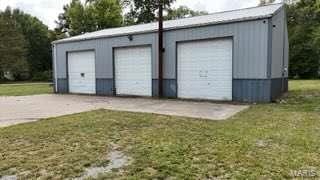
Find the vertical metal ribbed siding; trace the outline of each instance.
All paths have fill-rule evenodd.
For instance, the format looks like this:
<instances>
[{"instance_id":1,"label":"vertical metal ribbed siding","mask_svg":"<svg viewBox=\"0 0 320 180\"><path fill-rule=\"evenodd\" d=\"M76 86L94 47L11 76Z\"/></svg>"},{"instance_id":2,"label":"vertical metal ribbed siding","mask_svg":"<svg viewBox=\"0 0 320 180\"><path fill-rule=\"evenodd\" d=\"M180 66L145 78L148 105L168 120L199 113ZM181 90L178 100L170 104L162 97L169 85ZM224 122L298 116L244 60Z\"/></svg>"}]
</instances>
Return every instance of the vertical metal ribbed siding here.
<instances>
[{"instance_id":1,"label":"vertical metal ribbed siding","mask_svg":"<svg viewBox=\"0 0 320 180\"><path fill-rule=\"evenodd\" d=\"M234 23L203 27L177 30L165 32L165 50L166 48L164 66L165 78L170 79L176 79L176 63L175 65L176 57L176 43L182 41L186 41L202 39L211 39L215 38L228 37L232 36L234 39L234 61L233 78L240 79L262 79L267 78L267 55L268 25L267 21L261 20L253 21Z\"/></svg>"},{"instance_id":2,"label":"vertical metal ribbed siding","mask_svg":"<svg viewBox=\"0 0 320 180\"><path fill-rule=\"evenodd\" d=\"M285 29L284 33L285 39L285 43L284 58L285 61L284 62L285 67L287 68L287 72L285 73L285 77L288 78L289 74L289 46L288 31L287 23L287 19L285 16Z\"/></svg>"},{"instance_id":3,"label":"vertical metal ribbed siding","mask_svg":"<svg viewBox=\"0 0 320 180\"><path fill-rule=\"evenodd\" d=\"M285 43L285 24L284 11L283 9L277 13L272 19L272 53L271 78L278 78L282 77L283 69L284 62L283 61L285 57L284 53Z\"/></svg>"},{"instance_id":4,"label":"vertical metal ribbed siding","mask_svg":"<svg viewBox=\"0 0 320 180\"><path fill-rule=\"evenodd\" d=\"M67 52L74 51L79 51L91 49L95 50L96 56L96 78L107 79L113 78L113 48L120 47L128 46L147 45L152 45L153 78L157 78L157 61L156 63L157 57L157 53L156 49L157 47L156 42L157 42L155 32L150 34L136 35L133 36L133 41L130 41L127 36L99 39L83 41L68 43L58 44L56 45L59 50L58 53L58 62L57 66L58 74L58 78L66 78L66 56Z\"/></svg>"},{"instance_id":5,"label":"vertical metal ribbed siding","mask_svg":"<svg viewBox=\"0 0 320 180\"><path fill-rule=\"evenodd\" d=\"M240 79L238 80L234 80L233 83L233 99L234 101L247 102L270 102L271 98L271 94L270 90L271 88L271 84L270 80L266 79L246 80Z\"/></svg>"},{"instance_id":6,"label":"vertical metal ribbed siding","mask_svg":"<svg viewBox=\"0 0 320 180\"><path fill-rule=\"evenodd\" d=\"M270 81L267 80L268 48L268 19L262 19L260 20L234 23L209 26L168 31L164 33L164 43L165 47L164 62L164 71L165 85L165 91L168 96L172 97L176 97L176 43L182 41L219 38L224 37L233 37L234 46L233 67L233 79L234 77L233 92L235 101L246 101L250 102L261 101L267 101L270 97ZM67 86L66 76L66 55L68 51L79 51L83 50L94 49L96 53L96 74L97 82L102 82L97 84L99 94L104 94L111 95L113 87L112 85L113 73L113 48L119 47L152 44L152 63L153 69L152 78L156 81L158 77L157 44L157 37L156 33L150 33L146 34L133 35L133 41L129 41L127 36L107 38L68 43L56 44L57 48L57 76L60 86ZM62 91L66 91L66 87L58 87ZM154 86L154 93L155 95L158 87Z\"/></svg>"}]
</instances>

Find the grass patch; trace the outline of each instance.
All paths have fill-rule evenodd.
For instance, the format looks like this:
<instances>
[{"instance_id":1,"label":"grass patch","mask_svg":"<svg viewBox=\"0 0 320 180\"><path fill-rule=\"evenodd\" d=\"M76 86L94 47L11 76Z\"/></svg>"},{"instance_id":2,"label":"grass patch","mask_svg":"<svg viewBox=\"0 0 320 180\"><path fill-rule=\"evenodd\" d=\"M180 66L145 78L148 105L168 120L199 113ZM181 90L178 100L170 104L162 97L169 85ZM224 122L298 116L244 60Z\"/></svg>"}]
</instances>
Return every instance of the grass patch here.
<instances>
[{"instance_id":1,"label":"grass patch","mask_svg":"<svg viewBox=\"0 0 320 180\"><path fill-rule=\"evenodd\" d=\"M30 84L26 83L24 84L0 84L0 96L23 96L30 95L43 94L47 94L52 93L52 91L53 87L51 85L47 84Z\"/></svg>"},{"instance_id":2,"label":"grass patch","mask_svg":"<svg viewBox=\"0 0 320 180\"><path fill-rule=\"evenodd\" d=\"M209 121L187 118L138 113L133 113L101 110L39 121L0 129L0 176L17 174L21 179L61 179L78 177L84 172L86 167L98 166L107 163L107 155L112 149L112 144L117 144L126 155L132 158L132 163L121 171L116 171L102 175L101 179L111 178L128 179L164 179L168 178L185 179L211 179L215 178L226 179L283 179L292 178L291 173L295 170L313 170L320 174L320 81L290 81L290 96L279 103L256 105L226 121Z\"/></svg>"}]
</instances>

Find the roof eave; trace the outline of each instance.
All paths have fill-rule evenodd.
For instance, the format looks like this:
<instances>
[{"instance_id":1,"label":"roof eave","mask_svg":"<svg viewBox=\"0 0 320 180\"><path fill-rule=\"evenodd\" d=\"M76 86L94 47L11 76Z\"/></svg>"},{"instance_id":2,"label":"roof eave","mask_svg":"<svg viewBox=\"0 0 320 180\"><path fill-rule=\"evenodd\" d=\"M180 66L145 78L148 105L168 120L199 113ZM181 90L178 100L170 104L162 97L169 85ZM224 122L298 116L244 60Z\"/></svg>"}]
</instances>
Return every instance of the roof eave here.
<instances>
[{"instance_id":1,"label":"roof eave","mask_svg":"<svg viewBox=\"0 0 320 180\"><path fill-rule=\"evenodd\" d=\"M273 17L274 13L275 14L283 8L279 8L277 11L271 14L263 16L255 17L248 17L240 19L226 21L216 22L206 23L189 25L187 26L180 26L168 28L164 28L164 31L168 31L182 29L199 27L215 25L222 24L236 23L240 22L251 21L269 18ZM157 32L156 28L155 30L139 31L134 32L130 33L126 33L110 35L104 35L87 38L70 40L66 39L58 40L52 42L53 45L56 44L68 43L75 42L90 40L92 40L104 38L118 37L122 36L135 35L141 34L152 33Z\"/></svg>"}]
</instances>

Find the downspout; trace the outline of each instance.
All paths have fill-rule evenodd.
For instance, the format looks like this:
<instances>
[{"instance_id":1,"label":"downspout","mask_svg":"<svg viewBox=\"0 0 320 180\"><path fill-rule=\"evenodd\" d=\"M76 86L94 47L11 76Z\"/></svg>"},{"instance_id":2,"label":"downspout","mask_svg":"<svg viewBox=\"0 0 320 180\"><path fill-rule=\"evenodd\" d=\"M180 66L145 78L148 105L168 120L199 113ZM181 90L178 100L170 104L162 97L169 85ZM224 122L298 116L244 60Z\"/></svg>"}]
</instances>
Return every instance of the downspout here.
<instances>
[{"instance_id":1,"label":"downspout","mask_svg":"<svg viewBox=\"0 0 320 180\"><path fill-rule=\"evenodd\" d=\"M159 63L158 64L159 78L158 83L159 93L159 97L163 97L163 5L162 0L158 0L159 5L159 9L158 26L159 24L158 31L158 59Z\"/></svg>"},{"instance_id":2,"label":"downspout","mask_svg":"<svg viewBox=\"0 0 320 180\"><path fill-rule=\"evenodd\" d=\"M285 54L286 38L286 13L285 4L283 1L283 14L284 12L283 21L283 51L282 66L282 87L281 89L282 93L285 91L284 86L286 82L285 81L285 73L288 73L286 72L285 71ZM287 58L289 58L288 56Z\"/></svg>"},{"instance_id":3,"label":"downspout","mask_svg":"<svg viewBox=\"0 0 320 180\"><path fill-rule=\"evenodd\" d=\"M272 72L271 74L272 68L272 53L273 29L273 24L272 17L267 20L268 24L268 45L267 62L267 78L270 84L269 91L269 95L268 99L270 102L273 101L272 80Z\"/></svg>"}]
</instances>

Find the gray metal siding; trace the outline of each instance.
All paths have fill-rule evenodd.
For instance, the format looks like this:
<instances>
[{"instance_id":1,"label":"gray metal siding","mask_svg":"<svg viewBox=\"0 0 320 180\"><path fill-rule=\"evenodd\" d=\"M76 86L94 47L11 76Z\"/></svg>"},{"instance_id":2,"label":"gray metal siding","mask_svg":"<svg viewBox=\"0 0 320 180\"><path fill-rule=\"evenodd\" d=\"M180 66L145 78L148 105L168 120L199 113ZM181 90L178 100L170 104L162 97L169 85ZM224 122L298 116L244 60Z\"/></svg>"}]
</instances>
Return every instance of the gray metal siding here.
<instances>
[{"instance_id":1,"label":"gray metal siding","mask_svg":"<svg viewBox=\"0 0 320 180\"><path fill-rule=\"evenodd\" d=\"M272 60L272 45L273 41L272 40L273 34L273 30L272 19L269 19L268 22L268 52L267 57L268 61L267 66L267 78L269 79L271 78Z\"/></svg>"},{"instance_id":2,"label":"gray metal siding","mask_svg":"<svg viewBox=\"0 0 320 180\"><path fill-rule=\"evenodd\" d=\"M272 19L272 26L273 24L272 31L272 59L271 74L271 78L279 78L283 76L284 65L284 61L285 55L284 56L285 38L285 12L283 8L282 10L277 13Z\"/></svg>"},{"instance_id":3,"label":"gray metal siding","mask_svg":"<svg viewBox=\"0 0 320 180\"><path fill-rule=\"evenodd\" d=\"M273 101L277 99L282 96L282 91L283 93L282 86L283 88L284 79L282 78L273 78L275 79L271 79L271 100Z\"/></svg>"},{"instance_id":4,"label":"gray metal siding","mask_svg":"<svg viewBox=\"0 0 320 180\"><path fill-rule=\"evenodd\" d=\"M267 77L267 57L268 43L267 45L268 37L268 25L267 20L259 20L255 21L252 21L218 25L213 26L201 27L189 29L185 29L165 32L164 37L165 50L164 61L164 78L172 79L176 78L176 42L185 41L205 39L211 39L225 37L233 37L234 45L233 74L233 78L263 79Z\"/></svg>"},{"instance_id":5,"label":"gray metal siding","mask_svg":"<svg viewBox=\"0 0 320 180\"><path fill-rule=\"evenodd\" d=\"M271 91L270 93L271 87L271 81L268 79L234 79L233 82L233 101L246 102L252 103L255 102L270 102L271 100Z\"/></svg>"},{"instance_id":6,"label":"gray metal siding","mask_svg":"<svg viewBox=\"0 0 320 180\"><path fill-rule=\"evenodd\" d=\"M129 40L127 36L110 38L75 42L70 43L56 44L57 48L57 62L58 78L66 78L67 74L66 69L67 69L66 64L67 52L76 51L91 50L95 50L96 56L96 78L113 78L113 48L129 46L150 45L152 46L152 53L153 75L154 78L158 77L157 72L158 72L157 65L158 64L156 60L157 58L157 36L154 32L153 34L134 35L132 41Z\"/></svg>"},{"instance_id":7,"label":"gray metal siding","mask_svg":"<svg viewBox=\"0 0 320 180\"><path fill-rule=\"evenodd\" d=\"M70 92L68 90L68 82L66 78L58 78L57 81L57 92L60 93L66 93Z\"/></svg>"},{"instance_id":8,"label":"gray metal siding","mask_svg":"<svg viewBox=\"0 0 320 180\"><path fill-rule=\"evenodd\" d=\"M288 71L285 71L286 68L288 70L289 48L286 13L285 8L282 8L277 14L272 17L272 45L271 50L272 48L271 75L270 79L271 81L271 100L273 101L281 97L283 93L288 92Z\"/></svg>"},{"instance_id":9,"label":"gray metal siding","mask_svg":"<svg viewBox=\"0 0 320 180\"><path fill-rule=\"evenodd\" d=\"M195 40L200 39L227 37L233 36L234 42L233 78L249 78L262 79L267 77L267 50L268 28L268 22L264 23L265 20L259 20L255 21L251 21L220 25L178 30L164 32L164 45L166 50L164 54L164 78L169 79L176 79L176 43L179 41ZM77 51L82 50L95 49L96 55L96 78L113 78L112 58L112 47L131 46L152 44L153 78L157 78L158 74L157 61L157 37L156 33L149 34L133 35L133 41L129 41L127 36L83 41L77 42L57 44L57 62L58 78L66 78L66 53L69 51Z\"/></svg>"},{"instance_id":10,"label":"gray metal siding","mask_svg":"<svg viewBox=\"0 0 320 180\"><path fill-rule=\"evenodd\" d=\"M289 46L288 31L287 23L285 23L285 38L284 53L284 68L287 68L287 71L285 71L284 76L284 77L288 78L289 74Z\"/></svg>"},{"instance_id":11,"label":"gray metal siding","mask_svg":"<svg viewBox=\"0 0 320 180\"><path fill-rule=\"evenodd\" d=\"M288 78L284 77L285 78L277 78L271 79L271 99L274 101L281 97L283 94L284 93L288 92Z\"/></svg>"},{"instance_id":12,"label":"gray metal siding","mask_svg":"<svg viewBox=\"0 0 320 180\"><path fill-rule=\"evenodd\" d=\"M164 45L165 49L164 58L164 95L167 97L176 98L177 94L176 68L176 46L177 42L184 41L208 39L227 37L232 37L234 42L233 53L233 101L258 102L266 102L270 101L271 95L271 84L267 77L268 69L268 19L217 25L168 31L164 32ZM96 63L97 95L113 95L113 56L113 48L122 47L148 45L152 45L152 62L153 70L152 74L153 82L153 96L158 96L158 86L157 81L158 77L157 44L157 33L150 33L145 34L133 35L133 39L131 42L127 36L107 38L75 42L56 44L57 68L58 88L58 92L63 93L67 92L67 69L66 64L67 52L74 51L95 50L96 56Z\"/></svg>"},{"instance_id":13,"label":"gray metal siding","mask_svg":"<svg viewBox=\"0 0 320 180\"><path fill-rule=\"evenodd\" d=\"M114 83L113 79L102 79L98 78L97 80L96 78L96 91L97 95L103 95L110 96L114 95Z\"/></svg>"},{"instance_id":14,"label":"gray metal siding","mask_svg":"<svg viewBox=\"0 0 320 180\"><path fill-rule=\"evenodd\" d=\"M177 98L177 80L175 79L163 79L163 96L169 98ZM153 79L153 96L157 97L158 95L158 79Z\"/></svg>"}]
</instances>

